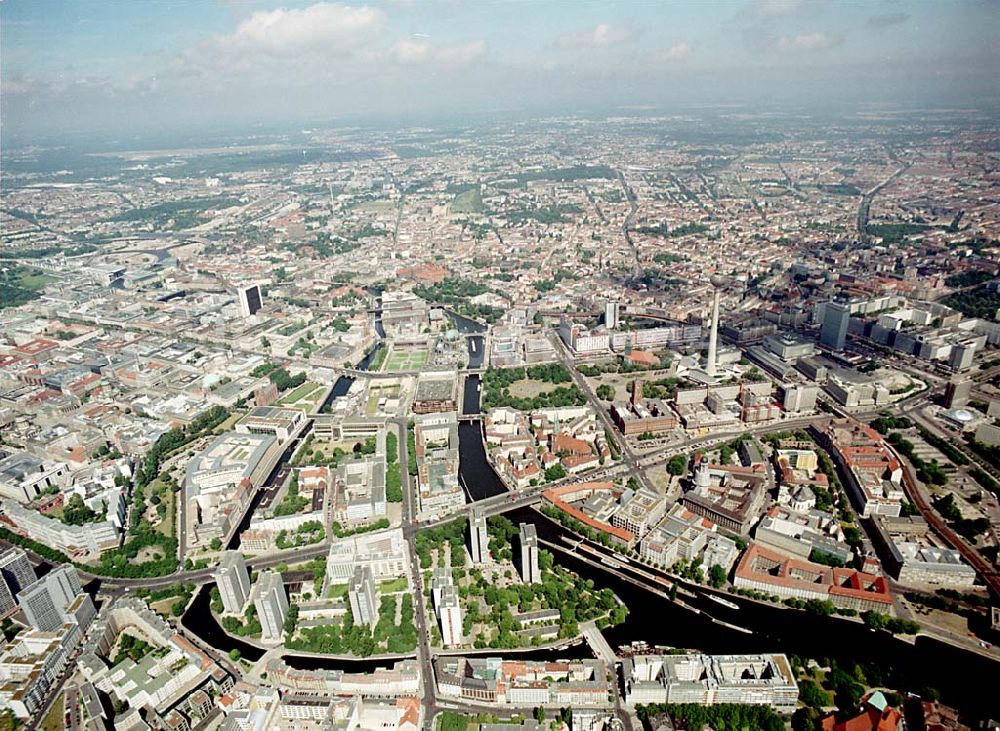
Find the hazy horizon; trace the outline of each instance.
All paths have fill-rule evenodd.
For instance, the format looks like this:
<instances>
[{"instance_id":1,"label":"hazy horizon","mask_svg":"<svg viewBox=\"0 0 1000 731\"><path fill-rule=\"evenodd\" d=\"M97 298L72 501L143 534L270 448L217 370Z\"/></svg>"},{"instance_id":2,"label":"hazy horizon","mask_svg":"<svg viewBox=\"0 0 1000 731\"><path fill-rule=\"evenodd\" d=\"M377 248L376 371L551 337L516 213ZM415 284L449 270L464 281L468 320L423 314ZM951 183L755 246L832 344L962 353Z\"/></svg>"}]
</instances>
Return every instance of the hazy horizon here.
<instances>
[{"instance_id":1,"label":"hazy horizon","mask_svg":"<svg viewBox=\"0 0 1000 731\"><path fill-rule=\"evenodd\" d=\"M997 100L998 47L993 37L1000 5L993 1L832 3L825 0L755 0L709 3L622 3L464 2L460 0L392 1L350 4L321 2L103 3L14 0L0 4L3 139L7 148L56 138L98 134L143 138L179 130L248 129L263 126L369 123L415 124L496 116L629 113L643 107L662 114L722 104L808 113L863 108L959 107L994 110Z\"/></svg>"}]
</instances>

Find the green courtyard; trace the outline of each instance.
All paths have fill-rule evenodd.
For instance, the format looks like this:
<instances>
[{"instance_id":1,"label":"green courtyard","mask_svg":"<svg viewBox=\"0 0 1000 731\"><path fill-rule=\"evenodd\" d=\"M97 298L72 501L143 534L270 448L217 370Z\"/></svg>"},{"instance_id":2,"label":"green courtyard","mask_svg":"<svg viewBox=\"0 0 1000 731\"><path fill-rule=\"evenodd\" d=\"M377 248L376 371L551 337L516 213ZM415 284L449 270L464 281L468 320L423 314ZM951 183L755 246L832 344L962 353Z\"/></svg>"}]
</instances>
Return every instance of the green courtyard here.
<instances>
[{"instance_id":1,"label":"green courtyard","mask_svg":"<svg viewBox=\"0 0 1000 731\"><path fill-rule=\"evenodd\" d=\"M386 359L382 370L386 372L413 371L418 370L426 364L429 357L429 348L399 348L393 347Z\"/></svg>"}]
</instances>

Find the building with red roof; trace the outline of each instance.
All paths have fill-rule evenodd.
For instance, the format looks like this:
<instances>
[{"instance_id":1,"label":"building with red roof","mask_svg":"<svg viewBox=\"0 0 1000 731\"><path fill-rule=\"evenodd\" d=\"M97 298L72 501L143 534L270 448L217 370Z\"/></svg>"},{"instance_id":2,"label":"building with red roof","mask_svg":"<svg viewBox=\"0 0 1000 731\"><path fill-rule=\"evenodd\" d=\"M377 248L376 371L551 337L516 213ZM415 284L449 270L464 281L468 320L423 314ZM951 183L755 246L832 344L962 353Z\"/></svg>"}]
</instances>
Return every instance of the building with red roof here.
<instances>
[{"instance_id":1,"label":"building with red roof","mask_svg":"<svg viewBox=\"0 0 1000 731\"><path fill-rule=\"evenodd\" d=\"M830 600L836 607L853 609L860 612L871 610L886 613L892 611L893 599L886 578L848 568L833 568L801 559L792 558L753 542L737 565L734 576L734 586L792 598L807 600Z\"/></svg>"},{"instance_id":2,"label":"building with red roof","mask_svg":"<svg viewBox=\"0 0 1000 731\"><path fill-rule=\"evenodd\" d=\"M906 728L902 715L899 711L889 705L881 691L876 691L863 700L861 710L855 716L838 721L836 715L832 713L823 718L821 722L822 731L901 731Z\"/></svg>"}]
</instances>

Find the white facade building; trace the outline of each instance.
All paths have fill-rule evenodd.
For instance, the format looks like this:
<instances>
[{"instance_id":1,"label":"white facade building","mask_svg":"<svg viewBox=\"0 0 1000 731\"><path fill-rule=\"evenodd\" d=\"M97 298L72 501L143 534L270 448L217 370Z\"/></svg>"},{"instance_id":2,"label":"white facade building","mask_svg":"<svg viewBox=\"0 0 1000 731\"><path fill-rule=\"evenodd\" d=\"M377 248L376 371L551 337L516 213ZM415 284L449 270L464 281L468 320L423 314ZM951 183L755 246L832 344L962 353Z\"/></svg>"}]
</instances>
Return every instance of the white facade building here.
<instances>
[{"instance_id":1,"label":"white facade building","mask_svg":"<svg viewBox=\"0 0 1000 731\"><path fill-rule=\"evenodd\" d=\"M215 574L215 578L223 604L225 612L229 614L242 614L251 592L250 576L243 555L238 551L226 551Z\"/></svg>"},{"instance_id":2,"label":"white facade building","mask_svg":"<svg viewBox=\"0 0 1000 731\"><path fill-rule=\"evenodd\" d=\"M262 628L261 637L264 641L280 640L283 635L283 627L288 611L288 603L280 573L272 571L263 571L260 575L251 595Z\"/></svg>"}]
</instances>

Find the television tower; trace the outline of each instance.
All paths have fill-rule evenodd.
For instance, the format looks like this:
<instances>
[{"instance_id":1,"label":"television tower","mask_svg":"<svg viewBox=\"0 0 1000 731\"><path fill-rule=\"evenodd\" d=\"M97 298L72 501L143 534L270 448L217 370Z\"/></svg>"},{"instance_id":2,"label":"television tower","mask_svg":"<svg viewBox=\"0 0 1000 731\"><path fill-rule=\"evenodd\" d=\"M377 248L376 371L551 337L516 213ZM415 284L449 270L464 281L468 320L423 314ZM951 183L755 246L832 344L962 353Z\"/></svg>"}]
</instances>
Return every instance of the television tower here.
<instances>
[{"instance_id":1,"label":"television tower","mask_svg":"<svg viewBox=\"0 0 1000 731\"><path fill-rule=\"evenodd\" d=\"M719 315L720 295L722 289L726 287L729 281L727 277L717 274L711 276L710 281L713 288L713 300L710 324L710 328L708 350L706 362L706 373L710 376L715 376L717 368L717 348Z\"/></svg>"}]
</instances>

